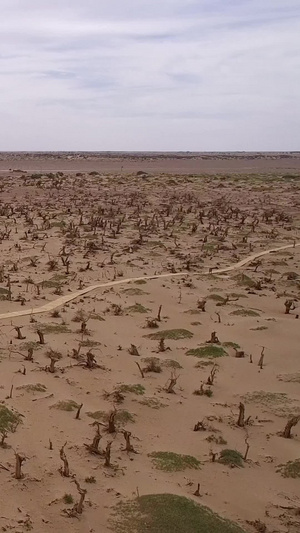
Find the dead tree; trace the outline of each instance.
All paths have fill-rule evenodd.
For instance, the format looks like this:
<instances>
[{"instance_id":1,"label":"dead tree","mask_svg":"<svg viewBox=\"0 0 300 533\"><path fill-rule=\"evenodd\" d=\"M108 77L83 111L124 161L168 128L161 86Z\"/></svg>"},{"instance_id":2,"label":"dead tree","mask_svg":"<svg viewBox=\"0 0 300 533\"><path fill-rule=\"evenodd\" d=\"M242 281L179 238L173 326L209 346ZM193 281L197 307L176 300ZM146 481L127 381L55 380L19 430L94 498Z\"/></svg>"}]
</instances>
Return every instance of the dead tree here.
<instances>
[{"instance_id":1,"label":"dead tree","mask_svg":"<svg viewBox=\"0 0 300 533\"><path fill-rule=\"evenodd\" d=\"M49 350L48 350L46 354L47 356L50 360L50 365L45 369L51 373L55 373L56 370L55 365L62 357L62 355L58 352L51 349Z\"/></svg>"},{"instance_id":2,"label":"dead tree","mask_svg":"<svg viewBox=\"0 0 300 533\"><path fill-rule=\"evenodd\" d=\"M116 433L115 419L116 417L117 411L114 407L114 410L109 414L108 423L108 433Z\"/></svg>"},{"instance_id":3,"label":"dead tree","mask_svg":"<svg viewBox=\"0 0 300 533\"><path fill-rule=\"evenodd\" d=\"M140 372L142 378L146 377L144 376L144 372L139 363L137 361L135 362Z\"/></svg>"},{"instance_id":4,"label":"dead tree","mask_svg":"<svg viewBox=\"0 0 300 533\"><path fill-rule=\"evenodd\" d=\"M94 354L90 351L89 350L86 354L86 367L90 369L96 368L98 367L98 363L97 365Z\"/></svg>"},{"instance_id":5,"label":"dead tree","mask_svg":"<svg viewBox=\"0 0 300 533\"><path fill-rule=\"evenodd\" d=\"M38 328L37 333L39 337L39 344L43 344L41 345L45 344L44 335L44 333L39 329Z\"/></svg>"},{"instance_id":6,"label":"dead tree","mask_svg":"<svg viewBox=\"0 0 300 533\"><path fill-rule=\"evenodd\" d=\"M292 436L291 431L292 427L296 426L300 420L300 414L289 419L282 433L282 436L285 438L292 438Z\"/></svg>"},{"instance_id":7,"label":"dead tree","mask_svg":"<svg viewBox=\"0 0 300 533\"><path fill-rule=\"evenodd\" d=\"M161 315L162 305L160 305L158 311L157 317L157 321L159 321L160 323L161 319Z\"/></svg>"},{"instance_id":8,"label":"dead tree","mask_svg":"<svg viewBox=\"0 0 300 533\"><path fill-rule=\"evenodd\" d=\"M175 393L174 388L177 382L178 378L179 377L174 374L176 373L172 373L170 378L169 379L165 389L167 393L171 393L173 394Z\"/></svg>"},{"instance_id":9,"label":"dead tree","mask_svg":"<svg viewBox=\"0 0 300 533\"><path fill-rule=\"evenodd\" d=\"M21 330L24 327L22 326L14 326L15 331L16 329L17 335L17 339L20 340L24 340L26 337L22 335Z\"/></svg>"},{"instance_id":10,"label":"dead tree","mask_svg":"<svg viewBox=\"0 0 300 533\"><path fill-rule=\"evenodd\" d=\"M239 408L239 415L238 419L237 424L239 427L244 427L245 425L245 405L241 402L240 401Z\"/></svg>"},{"instance_id":11,"label":"dead tree","mask_svg":"<svg viewBox=\"0 0 300 533\"><path fill-rule=\"evenodd\" d=\"M33 362L33 349L34 348L30 347L29 346L27 356L24 356L25 360Z\"/></svg>"},{"instance_id":12,"label":"dead tree","mask_svg":"<svg viewBox=\"0 0 300 533\"><path fill-rule=\"evenodd\" d=\"M99 455L101 454L101 450L100 452L99 447L100 441L102 437L100 433L100 423L98 422L94 422L92 425L96 427L96 433L93 439L92 444L85 444L86 447L91 453Z\"/></svg>"},{"instance_id":13,"label":"dead tree","mask_svg":"<svg viewBox=\"0 0 300 533\"><path fill-rule=\"evenodd\" d=\"M205 312L205 308L206 304L207 303L205 299L201 299L203 300L198 300L197 303L197 308L201 310L203 312Z\"/></svg>"},{"instance_id":14,"label":"dead tree","mask_svg":"<svg viewBox=\"0 0 300 533\"><path fill-rule=\"evenodd\" d=\"M248 454L250 447L250 445L248 439L248 433L245 438L246 450L243 458L245 462L247 460Z\"/></svg>"},{"instance_id":15,"label":"dead tree","mask_svg":"<svg viewBox=\"0 0 300 533\"><path fill-rule=\"evenodd\" d=\"M130 348L128 350L129 354L135 356L140 356L139 352L136 346L137 345L131 344Z\"/></svg>"},{"instance_id":16,"label":"dead tree","mask_svg":"<svg viewBox=\"0 0 300 533\"><path fill-rule=\"evenodd\" d=\"M104 466L111 467L111 449L112 441L110 441L109 443L108 441L105 451L105 461Z\"/></svg>"},{"instance_id":17,"label":"dead tree","mask_svg":"<svg viewBox=\"0 0 300 533\"><path fill-rule=\"evenodd\" d=\"M131 433L132 432L127 431L123 431L124 438L126 443L125 450L127 452L137 453L132 445L130 441Z\"/></svg>"},{"instance_id":18,"label":"dead tree","mask_svg":"<svg viewBox=\"0 0 300 533\"><path fill-rule=\"evenodd\" d=\"M211 336L210 340L206 341L206 343L216 344L220 344L220 342L217 336L215 331L214 330L211 334Z\"/></svg>"},{"instance_id":19,"label":"dead tree","mask_svg":"<svg viewBox=\"0 0 300 533\"><path fill-rule=\"evenodd\" d=\"M198 421L194 426L193 431L206 431L207 428L206 427L203 420L202 421Z\"/></svg>"},{"instance_id":20,"label":"dead tree","mask_svg":"<svg viewBox=\"0 0 300 533\"><path fill-rule=\"evenodd\" d=\"M165 344L165 340L166 339L162 338L159 340L158 347L158 352L164 352L168 350L171 350L170 347L166 347Z\"/></svg>"},{"instance_id":21,"label":"dead tree","mask_svg":"<svg viewBox=\"0 0 300 533\"><path fill-rule=\"evenodd\" d=\"M295 309L295 305L293 300L289 299L290 300L286 300L284 304L285 306L285 314L289 314L290 312L290 310L294 310Z\"/></svg>"},{"instance_id":22,"label":"dead tree","mask_svg":"<svg viewBox=\"0 0 300 533\"><path fill-rule=\"evenodd\" d=\"M218 369L217 365L213 365L213 368L212 368L209 376L207 380L207 384L209 385L213 385L215 377L216 374Z\"/></svg>"},{"instance_id":23,"label":"dead tree","mask_svg":"<svg viewBox=\"0 0 300 533\"><path fill-rule=\"evenodd\" d=\"M18 480L23 478L23 477L22 470L21 472L23 462L26 460L26 457L22 456L19 454L15 452L16 463L15 466L15 478L18 479Z\"/></svg>"},{"instance_id":24,"label":"dead tree","mask_svg":"<svg viewBox=\"0 0 300 533\"><path fill-rule=\"evenodd\" d=\"M196 491L192 494L195 496L199 497L201 496L200 491L200 483L197 484L197 488Z\"/></svg>"},{"instance_id":25,"label":"dead tree","mask_svg":"<svg viewBox=\"0 0 300 533\"><path fill-rule=\"evenodd\" d=\"M235 352L235 357L238 358L244 358L245 356L245 352L243 350L239 350L235 347L233 347L233 348Z\"/></svg>"},{"instance_id":26,"label":"dead tree","mask_svg":"<svg viewBox=\"0 0 300 533\"><path fill-rule=\"evenodd\" d=\"M78 408L76 414L75 418L76 420L80 419L80 413L83 406L83 403L81 403Z\"/></svg>"},{"instance_id":27,"label":"dead tree","mask_svg":"<svg viewBox=\"0 0 300 533\"><path fill-rule=\"evenodd\" d=\"M70 472L69 465L64 449L67 443L66 443L61 447L60 452L60 459L62 460L63 464L64 465L60 467L60 472L62 476L66 477L70 477Z\"/></svg>"},{"instance_id":28,"label":"dead tree","mask_svg":"<svg viewBox=\"0 0 300 533\"><path fill-rule=\"evenodd\" d=\"M78 503L74 505L73 510L76 514L82 514L83 509L83 505L87 491L86 489L82 489L76 479L73 480L73 481L76 485L80 498Z\"/></svg>"},{"instance_id":29,"label":"dead tree","mask_svg":"<svg viewBox=\"0 0 300 533\"><path fill-rule=\"evenodd\" d=\"M259 369L263 369L264 355L264 353L265 347L262 347L261 355L259 360L258 362L258 366L261 368Z\"/></svg>"}]
</instances>

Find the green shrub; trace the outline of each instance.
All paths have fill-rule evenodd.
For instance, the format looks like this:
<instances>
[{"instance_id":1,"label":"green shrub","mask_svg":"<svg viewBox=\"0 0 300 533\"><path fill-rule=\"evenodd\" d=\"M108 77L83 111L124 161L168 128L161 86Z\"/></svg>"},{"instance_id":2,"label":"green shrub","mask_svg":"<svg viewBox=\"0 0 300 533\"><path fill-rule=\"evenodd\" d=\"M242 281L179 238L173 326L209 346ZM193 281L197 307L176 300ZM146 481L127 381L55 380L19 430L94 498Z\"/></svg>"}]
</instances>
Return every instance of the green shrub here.
<instances>
[{"instance_id":1,"label":"green shrub","mask_svg":"<svg viewBox=\"0 0 300 533\"><path fill-rule=\"evenodd\" d=\"M152 461L157 469L162 470L167 472L182 471L186 469L198 469L201 463L195 457L188 455L184 455L171 452L153 452L147 455L152 458Z\"/></svg>"},{"instance_id":2,"label":"green shrub","mask_svg":"<svg viewBox=\"0 0 300 533\"><path fill-rule=\"evenodd\" d=\"M247 533L236 524L219 516L206 507L198 504L192 500L185 497L171 494L151 494L142 496L130 501L120 502L114 509L114 515L110 522L112 531L116 533L228 533Z\"/></svg>"},{"instance_id":3,"label":"green shrub","mask_svg":"<svg viewBox=\"0 0 300 533\"><path fill-rule=\"evenodd\" d=\"M221 451L218 461L223 464L228 465L232 467L243 467L244 465L244 461L243 457L241 453L235 450L227 449L225 449Z\"/></svg>"}]
</instances>

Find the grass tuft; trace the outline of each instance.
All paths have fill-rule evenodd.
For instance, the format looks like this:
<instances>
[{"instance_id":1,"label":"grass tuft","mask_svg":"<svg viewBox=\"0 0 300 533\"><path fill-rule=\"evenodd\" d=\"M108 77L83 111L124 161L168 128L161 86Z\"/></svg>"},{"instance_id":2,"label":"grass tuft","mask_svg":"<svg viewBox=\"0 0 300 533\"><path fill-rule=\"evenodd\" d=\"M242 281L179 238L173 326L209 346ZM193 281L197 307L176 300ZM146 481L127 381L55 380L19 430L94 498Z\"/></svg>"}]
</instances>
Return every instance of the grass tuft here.
<instances>
[{"instance_id":1,"label":"grass tuft","mask_svg":"<svg viewBox=\"0 0 300 533\"><path fill-rule=\"evenodd\" d=\"M195 349L191 349L186 352L186 355L189 355L201 358L216 358L226 356L228 356L228 354L224 349L223 347L215 345L205 345Z\"/></svg>"},{"instance_id":2,"label":"grass tuft","mask_svg":"<svg viewBox=\"0 0 300 533\"><path fill-rule=\"evenodd\" d=\"M152 461L156 468L167 472L182 471L188 469L198 469L201 464L195 457L189 455L185 455L179 454L172 452L153 452L147 455L152 458Z\"/></svg>"},{"instance_id":3,"label":"grass tuft","mask_svg":"<svg viewBox=\"0 0 300 533\"><path fill-rule=\"evenodd\" d=\"M260 315L259 313L253 310L249 309L236 309L230 313L230 315L234 316L238 316L249 317L247 316L255 317L259 317Z\"/></svg>"},{"instance_id":4,"label":"grass tuft","mask_svg":"<svg viewBox=\"0 0 300 533\"><path fill-rule=\"evenodd\" d=\"M145 392L145 388L143 385L139 384L129 385L123 384L117 389L122 393L132 393L138 395L143 395Z\"/></svg>"},{"instance_id":5,"label":"grass tuft","mask_svg":"<svg viewBox=\"0 0 300 533\"><path fill-rule=\"evenodd\" d=\"M277 472L280 472L283 477L290 478L300 478L300 459L295 459L297 460L287 462L286 464L279 465L278 468Z\"/></svg>"},{"instance_id":6,"label":"grass tuft","mask_svg":"<svg viewBox=\"0 0 300 533\"><path fill-rule=\"evenodd\" d=\"M149 334L144 337L146 337L152 340L168 339L173 340L179 340L193 337L193 333L185 329L174 329L170 330L164 330Z\"/></svg>"},{"instance_id":7,"label":"grass tuft","mask_svg":"<svg viewBox=\"0 0 300 533\"><path fill-rule=\"evenodd\" d=\"M135 421L135 415L131 414L129 411L125 410L118 410L115 419L116 423L123 424L130 422L134 423ZM109 416L111 414L104 411L96 411L94 412L87 412L87 415L92 418L96 420L100 420L104 422L108 422Z\"/></svg>"},{"instance_id":8,"label":"grass tuft","mask_svg":"<svg viewBox=\"0 0 300 533\"><path fill-rule=\"evenodd\" d=\"M218 461L222 464L228 465L232 467L243 467L244 465L244 461L243 457L241 453L235 450L227 449L225 449L221 451Z\"/></svg>"},{"instance_id":9,"label":"grass tuft","mask_svg":"<svg viewBox=\"0 0 300 533\"><path fill-rule=\"evenodd\" d=\"M135 303L135 304L127 308L126 311L129 313L148 313L150 310L142 305L138 303Z\"/></svg>"},{"instance_id":10,"label":"grass tuft","mask_svg":"<svg viewBox=\"0 0 300 533\"><path fill-rule=\"evenodd\" d=\"M111 530L115 533L157 533L247 533L236 524L219 516L206 507L198 504L192 500L185 497L172 494L151 494L142 496L133 500L121 502L114 507L114 514L110 522Z\"/></svg>"},{"instance_id":11,"label":"grass tuft","mask_svg":"<svg viewBox=\"0 0 300 533\"><path fill-rule=\"evenodd\" d=\"M70 412L76 410L80 407L75 401L71 400L67 400L63 401L60 401L50 407L50 408L54 408L59 410L66 411Z\"/></svg>"},{"instance_id":12,"label":"grass tuft","mask_svg":"<svg viewBox=\"0 0 300 533\"><path fill-rule=\"evenodd\" d=\"M24 390L27 392L39 392L43 393L46 392L47 388L44 384L38 383L34 384L30 384L19 386L18 385L17 390Z\"/></svg>"}]
</instances>

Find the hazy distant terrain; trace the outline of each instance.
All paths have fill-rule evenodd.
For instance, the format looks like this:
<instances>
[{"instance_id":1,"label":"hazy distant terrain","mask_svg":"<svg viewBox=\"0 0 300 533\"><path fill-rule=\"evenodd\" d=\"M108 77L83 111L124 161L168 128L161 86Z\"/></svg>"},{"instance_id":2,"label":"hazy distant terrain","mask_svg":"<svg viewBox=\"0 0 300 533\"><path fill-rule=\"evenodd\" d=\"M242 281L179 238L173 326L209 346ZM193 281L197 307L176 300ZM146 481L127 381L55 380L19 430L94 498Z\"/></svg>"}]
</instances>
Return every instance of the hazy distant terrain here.
<instances>
[{"instance_id":1,"label":"hazy distant terrain","mask_svg":"<svg viewBox=\"0 0 300 533\"><path fill-rule=\"evenodd\" d=\"M269 172L274 173L300 173L300 152L1 152L0 157L0 171L17 170L32 172L45 171L49 172L62 171L74 172L87 171L134 173L140 170L151 173L199 174L203 173L212 174Z\"/></svg>"}]
</instances>

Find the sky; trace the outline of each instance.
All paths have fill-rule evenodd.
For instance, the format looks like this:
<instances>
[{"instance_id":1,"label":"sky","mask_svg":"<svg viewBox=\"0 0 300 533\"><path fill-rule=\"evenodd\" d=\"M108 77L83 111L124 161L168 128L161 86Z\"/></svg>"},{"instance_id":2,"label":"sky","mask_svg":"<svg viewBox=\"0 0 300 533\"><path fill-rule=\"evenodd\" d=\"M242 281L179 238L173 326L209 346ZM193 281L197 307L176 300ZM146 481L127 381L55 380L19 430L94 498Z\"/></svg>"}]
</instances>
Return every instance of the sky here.
<instances>
[{"instance_id":1,"label":"sky","mask_svg":"<svg viewBox=\"0 0 300 533\"><path fill-rule=\"evenodd\" d=\"M0 37L0 151L26 150L157 151L300 150L300 0L11 0L1 0Z\"/></svg>"}]
</instances>

